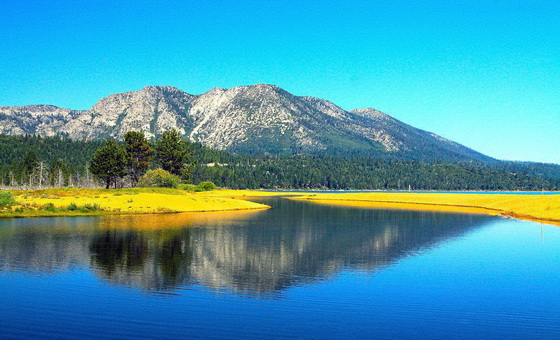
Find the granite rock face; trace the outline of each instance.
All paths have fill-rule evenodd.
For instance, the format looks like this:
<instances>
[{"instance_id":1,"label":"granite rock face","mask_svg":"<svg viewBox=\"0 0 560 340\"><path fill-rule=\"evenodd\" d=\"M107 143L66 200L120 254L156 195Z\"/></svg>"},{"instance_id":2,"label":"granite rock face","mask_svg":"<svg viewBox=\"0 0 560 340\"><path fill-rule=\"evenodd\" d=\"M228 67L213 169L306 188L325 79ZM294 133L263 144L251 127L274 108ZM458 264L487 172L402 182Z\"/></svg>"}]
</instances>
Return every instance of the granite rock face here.
<instances>
[{"instance_id":1,"label":"granite rock face","mask_svg":"<svg viewBox=\"0 0 560 340\"><path fill-rule=\"evenodd\" d=\"M258 84L249 86L240 86L228 89L216 88L199 95L192 95L170 86L148 86L139 91L114 94L100 100L90 110L80 111L45 105L33 105L18 107L0 107L0 133L12 135L34 134L44 136L62 135L74 139L86 140L112 138L121 138L129 130L141 131L150 139L169 129L176 129L193 141L218 150L260 154L355 154L376 156L383 155L408 155L408 158L454 160L490 160L490 158L470 149L429 132L417 129L375 109L369 108L346 111L329 101L319 98L296 96L274 85Z\"/></svg>"}]
</instances>

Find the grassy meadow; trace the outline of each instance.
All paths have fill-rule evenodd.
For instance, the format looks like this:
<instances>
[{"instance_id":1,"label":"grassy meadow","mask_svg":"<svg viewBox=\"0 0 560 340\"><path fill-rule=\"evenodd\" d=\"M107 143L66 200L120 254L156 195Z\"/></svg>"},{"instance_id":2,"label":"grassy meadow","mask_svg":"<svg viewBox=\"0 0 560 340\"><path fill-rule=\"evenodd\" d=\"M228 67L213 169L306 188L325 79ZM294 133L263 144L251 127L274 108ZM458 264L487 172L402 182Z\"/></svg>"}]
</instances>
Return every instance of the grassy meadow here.
<instances>
[{"instance_id":1,"label":"grassy meadow","mask_svg":"<svg viewBox=\"0 0 560 340\"><path fill-rule=\"evenodd\" d=\"M58 189L30 190L17 190L11 191L16 203L0 210L0 217L28 217L61 216L101 215L114 214L142 214L225 211L260 209L265 209L269 206L235 198L226 191L221 194L210 192L192 192L178 189L164 188L101 189L56 188Z\"/></svg>"}]
</instances>

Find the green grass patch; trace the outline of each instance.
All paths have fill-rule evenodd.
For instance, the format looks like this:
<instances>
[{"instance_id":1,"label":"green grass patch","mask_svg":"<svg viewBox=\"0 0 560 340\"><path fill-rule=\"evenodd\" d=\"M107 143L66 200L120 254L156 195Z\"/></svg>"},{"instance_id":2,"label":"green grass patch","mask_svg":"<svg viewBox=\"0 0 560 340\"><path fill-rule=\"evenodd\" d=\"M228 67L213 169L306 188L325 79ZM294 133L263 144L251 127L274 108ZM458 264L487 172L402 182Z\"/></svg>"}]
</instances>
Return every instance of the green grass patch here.
<instances>
[{"instance_id":1,"label":"green grass patch","mask_svg":"<svg viewBox=\"0 0 560 340\"><path fill-rule=\"evenodd\" d=\"M0 191L0 208L8 207L17 204L17 201L15 199L13 194L9 191Z\"/></svg>"},{"instance_id":2,"label":"green grass patch","mask_svg":"<svg viewBox=\"0 0 560 340\"><path fill-rule=\"evenodd\" d=\"M201 191L211 191L217 189L217 187L213 182L207 181L203 181L205 182L201 182L197 185L197 189L198 189Z\"/></svg>"},{"instance_id":3,"label":"green grass patch","mask_svg":"<svg viewBox=\"0 0 560 340\"><path fill-rule=\"evenodd\" d=\"M44 205L42 209L49 212L59 212L60 210L56 208L54 204L52 203L48 203Z\"/></svg>"},{"instance_id":4,"label":"green grass patch","mask_svg":"<svg viewBox=\"0 0 560 340\"><path fill-rule=\"evenodd\" d=\"M197 185L189 184L183 184L179 185L178 189L187 191L196 192L211 191L217 189L217 187L213 182L205 181L206 182L201 182Z\"/></svg>"},{"instance_id":5,"label":"green grass patch","mask_svg":"<svg viewBox=\"0 0 560 340\"><path fill-rule=\"evenodd\" d=\"M91 204L92 203L88 203L81 207L80 210L82 212L93 212L100 211L101 209L99 204L95 203Z\"/></svg>"},{"instance_id":6,"label":"green grass patch","mask_svg":"<svg viewBox=\"0 0 560 340\"><path fill-rule=\"evenodd\" d=\"M197 186L193 184L180 184L178 187L179 190L191 191L195 191Z\"/></svg>"}]
</instances>

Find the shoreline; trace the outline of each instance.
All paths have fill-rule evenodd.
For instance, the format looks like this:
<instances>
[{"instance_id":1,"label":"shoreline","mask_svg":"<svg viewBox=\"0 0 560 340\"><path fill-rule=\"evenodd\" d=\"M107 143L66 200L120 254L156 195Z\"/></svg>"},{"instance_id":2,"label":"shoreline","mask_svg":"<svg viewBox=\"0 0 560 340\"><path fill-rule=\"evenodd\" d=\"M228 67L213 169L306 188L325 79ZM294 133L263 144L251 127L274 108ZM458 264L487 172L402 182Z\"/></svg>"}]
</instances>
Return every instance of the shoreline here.
<instances>
[{"instance_id":1,"label":"shoreline","mask_svg":"<svg viewBox=\"0 0 560 340\"><path fill-rule=\"evenodd\" d=\"M12 218L16 219L29 218L70 217L88 217L111 216L130 216L153 215L174 215L198 213L234 212L238 212L266 210L272 208L269 206L263 206L265 207L245 208L222 209L210 210L200 210L178 211L163 211L159 212L155 211L151 212L128 212L106 211L98 211L89 213L77 212L79 213L63 212L58 212L52 213L38 210L38 213L24 214L20 214L0 213L0 220Z\"/></svg>"},{"instance_id":2,"label":"shoreline","mask_svg":"<svg viewBox=\"0 0 560 340\"><path fill-rule=\"evenodd\" d=\"M333 194L314 194L288 198L295 200L303 200L321 204L330 204L346 206L414 210L471 213L499 216L555 225L560 227L560 196L554 195L542 195L488 194L440 194L436 196L432 194L412 193L363 193ZM425 195L433 195L428 197Z\"/></svg>"},{"instance_id":3,"label":"shoreline","mask_svg":"<svg viewBox=\"0 0 560 340\"><path fill-rule=\"evenodd\" d=\"M245 211L269 209L268 205L254 202L249 198L266 197L283 197L287 199L308 201L313 203L372 208L416 210L482 214L520 219L560 226L560 195L476 193L416 192L316 192L245 190L222 189L204 192L190 192L178 189L160 188L108 189L92 189L61 188L37 190L12 191L17 199L23 205L15 206L10 210L0 211L0 218L79 217L94 216L142 215ZM78 210L68 210L70 204L78 205ZM98 207L94 210L83 210L87 205ZM46 205L50 205L50 210L45 210ZM13 209L25 206L24 210Z\"/></svg>"},{"instance_id":4,"label":"shoreline","mask_svg":"<svg viewBox=\"0 0 560 340\"><path fill-rule=\"evenodd\" d=\"M30 218L53 217L70 217L132 215L178 214L187 213L222 212L250 211L267 209L271 206L237 198L229 194L217 194L210 192L190 192L178 189L160 188L104 189L93 189L59 188L60 189L27 190L12 191L18 204L6 209L0 210L0 218Z\"/></svg>"},{"instance_id":5,"label":"shoreline","mask_svg":"<svg viewBox=\"0 0 560 340\"><path fill-rule=\"evenodd\" d=\"M388 189L370 189L372 190L364 189L304 189L252 189L248 191L251 191L273 193L298 193L303 194L310 193L308 194L325 193L341 194L356 193L405 193L420 194L424 193L437 194L470 194L515 195L560 195L560 191L552 190L486 190L488 191L480 190L434 190L422 189L416 190L396 189L392 190ZM236 189L227 189L231 191ZM238 189L242 191L246 189Z\"/></svg>"}]
</instances>

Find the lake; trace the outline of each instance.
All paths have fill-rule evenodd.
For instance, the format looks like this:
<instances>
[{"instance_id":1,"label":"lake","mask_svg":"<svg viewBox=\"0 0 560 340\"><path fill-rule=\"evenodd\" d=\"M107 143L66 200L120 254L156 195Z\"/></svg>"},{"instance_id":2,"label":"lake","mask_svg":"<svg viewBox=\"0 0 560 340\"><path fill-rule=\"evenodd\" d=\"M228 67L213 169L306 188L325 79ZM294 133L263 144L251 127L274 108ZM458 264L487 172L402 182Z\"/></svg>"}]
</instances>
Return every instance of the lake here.
<instances>
[{"instance_id":1,"label":"lake","mask_svg":"<svg viewBox=\"0 0 560 340\"><path fill-rule=\"evenodd\" d=\"M276 198L257 199L274 209L247 212L0 220L0 338L340 338L393 338L406 339L429 338L536 338L547 339L560 338L560 228L544 224L482 215L342 207Z\"/></svg>"}]
</instances>

